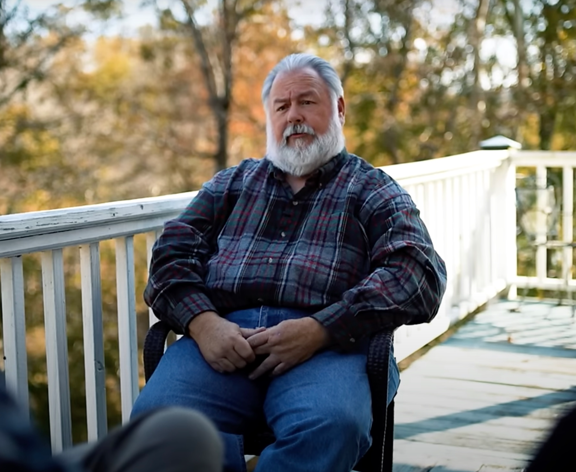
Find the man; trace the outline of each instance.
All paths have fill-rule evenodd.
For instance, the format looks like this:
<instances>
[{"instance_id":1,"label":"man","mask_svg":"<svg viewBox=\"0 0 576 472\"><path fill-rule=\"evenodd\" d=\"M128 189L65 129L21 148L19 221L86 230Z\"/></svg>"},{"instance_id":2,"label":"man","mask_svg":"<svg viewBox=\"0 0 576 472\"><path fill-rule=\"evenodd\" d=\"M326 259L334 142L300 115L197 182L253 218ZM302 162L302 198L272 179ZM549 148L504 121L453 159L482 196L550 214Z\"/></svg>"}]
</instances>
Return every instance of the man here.
<instances>
[{"instance_id":1,"label":"man","mask_svg":"<svg viewBox=\"0 0 576 472\"><path fill-rule=\"evenodd\" d=\"M221 472L223 456L221 440L215 428L208 419L193 410L181 408L167 408L148 412L135 418L125 425L117 428L98 441L78 445L53 456L50 449L30 423L28 414L21 410L5 388L4 372L0 371L0 470L8 472L209 472ZM179 457L178 461L172 460L175 455Z\"/></svg>"},{"instance_id":2,"label":"man","mask_svg":"<svg viewBox=\"0 0 576 472\"><path fill-rule=\"evenodd\" d=\"M246 159L238 166L222 171L207 183L179 217L167 223L155 246L145 298L157 316L185 335L170 347L134 405L135 414L160 405L178 405L196 408L215 421L225 442L225 471L245 471L241 435L254 422L264 418L277 438L260 456L257 470L281 472L313 471L324 472L349 471L370 447L371 399L365 364L368 337L376 331L405 324L431 321L437 312L446 285L445 265L436 253L411 197L390 177L345 150L342 129L345 113L342 85L334 69L325 60L305 54L287 56L270 73L263 86L262 97L267 117L267 151L265 159ZM399 383L397 365L392 361L388 402L394 397Z\"/></svg>"}]
</instances>

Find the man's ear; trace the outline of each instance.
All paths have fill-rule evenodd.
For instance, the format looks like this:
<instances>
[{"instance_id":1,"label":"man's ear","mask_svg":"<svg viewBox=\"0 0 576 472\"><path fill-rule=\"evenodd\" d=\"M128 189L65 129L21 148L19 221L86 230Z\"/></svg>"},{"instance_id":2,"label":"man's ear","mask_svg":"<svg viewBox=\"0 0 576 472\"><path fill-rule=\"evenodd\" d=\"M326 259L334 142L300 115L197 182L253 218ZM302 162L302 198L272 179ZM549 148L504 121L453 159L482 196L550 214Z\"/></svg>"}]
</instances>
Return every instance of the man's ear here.
<instances>
[{"instance_id":1,"label":"man's ear","mask_svg":"<svg viewBox=\"0 0 576 472\"><path fill-rule=\"evenodd\" d=\"M337 104L338 108L338 116L341 124L343 125L345 121L345 115L346 107L345 102L343 97L339 97L338 100Z\"/></svg>"}]
</instances>

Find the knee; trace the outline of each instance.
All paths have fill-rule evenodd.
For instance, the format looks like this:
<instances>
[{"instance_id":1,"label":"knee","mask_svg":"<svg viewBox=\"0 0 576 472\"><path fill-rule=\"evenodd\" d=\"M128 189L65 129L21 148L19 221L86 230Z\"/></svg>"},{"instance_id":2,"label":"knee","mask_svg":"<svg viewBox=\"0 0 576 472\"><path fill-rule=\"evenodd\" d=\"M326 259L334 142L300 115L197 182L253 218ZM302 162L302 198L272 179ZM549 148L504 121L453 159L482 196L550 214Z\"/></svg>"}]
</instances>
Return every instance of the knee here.
<instances>
[{"instance_id":1,"label":"knee","mask_svg":"<svg viewBox=\"0 0 576 472\"><path fill-rule=\"evenodd\" d=\"M176 442L180 441L184 441L189 444L190 439L200 446L204 445L210 448L213 444L220 445L220 439L219 434L216 428L208 418L202 414L194 410L180 407L171 407L159 410L151 416L152 428L159 434Z\"/></svg>"},{"instance_id":2,"label":"knee","mask_svg":"<svg viewBox=\"0 0 576 472\"><path fill-rule=\"evenodd\" d=\"M156 387L150 387L150 383L146 384L137 397L132 407L131 414L131 420L143 414L152 412L158 410L167 411L170 407L174 406L166 395L159 395Z\"/></svg>"},{"instance_id":3,"label":"knee","mask_svg":"<svg viewBox=\"0 0 576 472\"><path fill-rule=\"evenodd\" d=\"M359 412L353 412L349 409L345 408L339 408L337 409L332 409L329 415L325 417L329 427L333 430L348 437L350 439L367 439L370 437L371 417L371 413L363 414Z\"/></svg>"},{"instance_id":4,"label":"knee","mask_svg":"<svg viewBox=\"0 0 576 472\"><path fill-rule=\"evenodd\" d=\"M170 407L156 411L143 421L141 435L151 438L161 438L161 443L155 442L155 446L160 456L169 457L178 457L182 471L195 470L220 470L223 458L223 447L221 438L217 430L210 420L202 414L190 409L178 407Z\"/></svg>"},{"instance_id":5,"label":"knee","mask_svg":"<svg viewBox=\"0 0 576 472\"><path fill-rule=\"evenodd\" d=\"M316 431L323 436L329 436L339 443L345 444L350 442L358 444L365 445L370 443L370 431L372 420L370 408L365 408L354 411L347 405L325 405L314 410L314 413L309 416L311 430Z\"/></svg>"}]
</instances>

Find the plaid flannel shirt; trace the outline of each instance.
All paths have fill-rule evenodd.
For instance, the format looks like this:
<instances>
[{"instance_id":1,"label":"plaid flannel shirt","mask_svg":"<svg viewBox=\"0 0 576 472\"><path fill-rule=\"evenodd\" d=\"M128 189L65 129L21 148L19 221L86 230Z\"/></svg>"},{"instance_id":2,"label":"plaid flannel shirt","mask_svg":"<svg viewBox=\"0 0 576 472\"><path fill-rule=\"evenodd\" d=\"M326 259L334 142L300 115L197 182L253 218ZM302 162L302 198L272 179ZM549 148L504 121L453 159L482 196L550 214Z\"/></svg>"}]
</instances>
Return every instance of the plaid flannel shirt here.
<instances>
[{"instance_id":1,"label":"plaid flannel shirt","mask_svg":"<svg viewBox=\"0 0 576 472\"><path fill-rule=\"evenodd\" d=\"M325 327L341 348L350 349L362 338L382 329L430 321L437 313L446 285L445 264L434 249L428 232L411 197L387 174L344 150L312 175L302 190L294 194L281 171L266 159L246 159L237 166L221 171L208 181L179 217L166 223L163 232L154 247L145 299L160 319L164 319L177 331L186 333L189 322L201 312L212 310L224 317L229 311L265 305L305 309Z\"/></svg>"}]
</instances>

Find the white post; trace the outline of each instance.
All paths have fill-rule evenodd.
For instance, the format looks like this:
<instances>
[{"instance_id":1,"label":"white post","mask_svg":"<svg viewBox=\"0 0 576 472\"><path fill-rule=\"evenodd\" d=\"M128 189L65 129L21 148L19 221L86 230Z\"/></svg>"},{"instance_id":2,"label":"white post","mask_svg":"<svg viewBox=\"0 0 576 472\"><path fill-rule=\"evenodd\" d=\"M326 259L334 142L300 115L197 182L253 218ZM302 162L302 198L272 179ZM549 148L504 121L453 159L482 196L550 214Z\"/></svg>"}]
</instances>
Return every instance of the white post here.
<instances>
[{"instance_id":1,"label":"white post","mask_svg":"<svg viewBox=\"0 0 576 472\"><path fill-rule=\"evenodd\" d=\"M453 268L452 276L448 272L448 281L451 281L453 288L453 306L456 306L458 311L458 318L460 315L460 308L463 297L462 279L461 274L463 262L462 256L463 252L462 246L463 242L463 238L461 220L461 212L462 202L461 197L462 177L459 176L452 179L452 217L453 225L452 238L453 244L451 248L452 252Z\"/></svg>"},{"instance_id":2,"label":"white post","mask_svg":"<svg viewBox=\"0 0 576 472\"><path fill-rule=\"evenodd\" d=\"M0 260L0 270L2 285L2 307L4 363L7 387L18 401L23 411L29 411L29 400L27 366L24 288L22 258L19 256Z\"/></svg>"},{"instance_id":3,"label":"white post","mask_svg":"<svg viewBox=\"0 0 576 472\"><path fill-rule=\"evenodd\" d=\"M49 405L51 441L53 452L58 452L72 445L71 415L68 367L68 358L66 324L66 311L62 249L42 253L42 269L46 341L46 354L48 377Z\"/></svg>"},{"instance_id":4,"label":"white post","mask_svg":"<svg viewBox=\"0 0 576 472\"><path fill-rule=\"evenodd\" d=\"M517 294L517 285L516 281L517 277L517 229L516 206L516 167L512 161L512 159L508 159L503 165L503 175L504 187L503 189L505 201L504 208L504 220L502 220L504 231L506 270L506 282L510 285L509 298L515 299Z\"/></svg>"},{"instance_id":5,"label":"white post","mask_svg":"<svg viewBox=\"0 0 576 472\"><path fill-rule=\"evenodd\" d=\"M545 245L547 241L547 231L548 223L546 219L546 206L548 203L546 197L546 193L543 191L537 191L537 209L536 224L537 232L536 241L537 245L536 256L536 272L538 283L542 285L547 276L547 249ZM536 169L537 189L545 189L547 184L547 168L540 164Z\"/></svg>"},{"instance_id":6,"label":"white post","mask_svg":"<svg viewBox=\"0 0 576 472\"><path fill-rule=\"evenodd\" d=\"M84 354L86 385L86 396L88 440L92 441L104 436L107 432L106 391L105 383L106 379L104 356L100 261L99 243L93 243L80 247L80 264L81 270Z\"/></svg>"},{"instance_id":7,"label":"white post","mask_svg":"<svg viewBox=\"0 0 576 472\"><path fill-rule=\"evenodd\" d=\"M129 420L132 407L139 392L138 377L138 366L137 353L138 355L136 316L133 237L116 238L117 293L120 371L122 419L124 423Z\"/></svg>"},{"instance_id":8,"label":"white post","mask_svg":"<svg viewBox=\"0 0 576 472\"><path fill-rule=\"evenodd\" d=\"M573 181L574 177L573 167L568 166L563 167L563 183L562 230L563 242L567 244L563 252L563 269L565 280L571 297L570 282L572 278L573 252L571 245L573 242L573 223L574 201L573 195L574 187Z\"/></svg>"}]
</instances>

